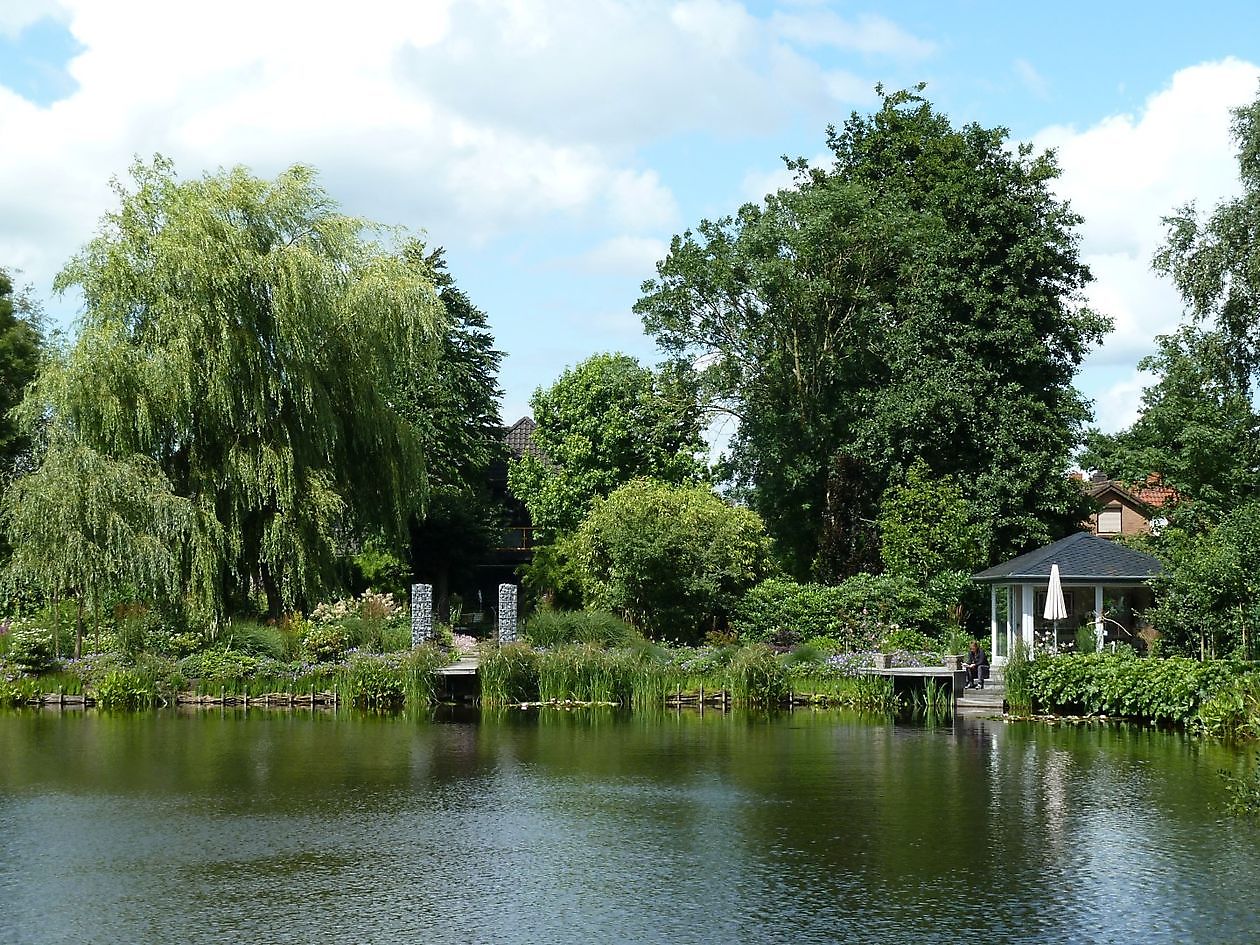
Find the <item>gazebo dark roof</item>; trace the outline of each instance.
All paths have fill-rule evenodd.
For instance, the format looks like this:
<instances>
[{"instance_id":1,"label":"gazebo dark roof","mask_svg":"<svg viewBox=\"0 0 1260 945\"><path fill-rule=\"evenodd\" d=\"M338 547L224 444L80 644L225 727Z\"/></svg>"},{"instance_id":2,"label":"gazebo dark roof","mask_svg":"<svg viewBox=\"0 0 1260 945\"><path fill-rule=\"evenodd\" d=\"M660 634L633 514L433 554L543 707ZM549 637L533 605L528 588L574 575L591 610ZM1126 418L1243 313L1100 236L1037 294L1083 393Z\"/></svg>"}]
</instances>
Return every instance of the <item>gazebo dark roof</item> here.
<instances>
[{"instance_id":1,"label":"gazebo dark roof","mask_svg":"<svg viewBox=\"0 0 1260 945\"><path fill-rule=\"evenodd\" d=\"M976 583L1035 583L1048 581L1052 564L1057 564L1063 582L1114 583L1141 583L1162 571L1159 561L1154 557L1086 532L1079 532L971 576Z\"/></svg>"}]
</instances>

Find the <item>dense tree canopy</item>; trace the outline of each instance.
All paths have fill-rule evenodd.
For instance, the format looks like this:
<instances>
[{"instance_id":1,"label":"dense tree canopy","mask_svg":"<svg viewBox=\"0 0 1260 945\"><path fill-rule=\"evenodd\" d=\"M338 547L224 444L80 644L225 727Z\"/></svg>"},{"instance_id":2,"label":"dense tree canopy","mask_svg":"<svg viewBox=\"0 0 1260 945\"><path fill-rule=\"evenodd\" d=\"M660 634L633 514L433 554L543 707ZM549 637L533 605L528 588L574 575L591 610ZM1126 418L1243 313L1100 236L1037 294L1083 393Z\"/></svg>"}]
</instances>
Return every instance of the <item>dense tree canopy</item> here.
<instances>
[{"instance_id":1,"label":"dense tree canopy","mask_svg":"<svg viewBox=\"0 0 1260 945\"><path fill-rule=\"evenodd\" d=\"M36 377L43 340L43 333L39 312L24 293L15 295L10 275L0 268L0 489L11 473L16 459L28 446L12 411L21 402L25 388Z\"/></svg>"},{"instance_id":2,"label":"dense tree canopy","mask_svg":"<svg viewBox=\"0 0 1260 945\"><path fill-rule=\"evenodd\" d=\"M565 371L549 389L536 391L531 401L535 423L534 441L540 453L528 453L510 466L509 486L527 507L535 527L560 532L572 531L581 523L597 497L609 495L617 487L639 477L674 483L697 482L703 469L698 457L704 445L699 435L699 413L685 371L656 373L623 354L598 354Z\"/></svg>"},{"instance_id":3,"label":"dense tree canopy","mask_svg":"<svg viewBox=\"0 0 1260 945\"><path fill-rule=\"evenodd\" d=\"M1081 292L1090 277L1077 252L1076 217L1049 189L1058 171L1052 156L1007 147L1005 129L955 128L916 93L895 93L871 116L856 115L827 137L835 162L824 170L796 160L797 184L676 238L636 307L648 331L680 362L702 364L707 403L740 419L733 447L733 467L796 574L835 579L879 560L873 525L884 488L920 457L935 475L955 475L987 524L986 553L1005 556L1055 536L1079 521L1081 502L1065 476L1069 455L1090 412L1071 382L1088 348L1099 340L1108 322L1081 306Z\"/></svg>"},{"instance_id":4,"label":"dense tree canopy","mask_svg":"<svg viewBox=\"0 0 1260 945\"><path fill-rule=\"evenodd\" d=\"M81 288L86 305L75 347L43 370L24 408L27 419L50 415L67 457L82 449L122 464L151 460L176 497L188 501L189 536L179 560L185 587L213 613L261 585L274 613L316 591L335 557L336 534L372 525L398 535L423 504L425 437L392 404L398 366L430 361L443 316L430 271L364 238L369 223L339 213L307 167L293 167L271 182L257 179L241 168L180 182L166 160L135 165L132 186L115 183L120 207L105 216L98 236L59 274L57 289ZM56 463L60 454L50 451L43 462Z\"/></svg>"}]
</instances>

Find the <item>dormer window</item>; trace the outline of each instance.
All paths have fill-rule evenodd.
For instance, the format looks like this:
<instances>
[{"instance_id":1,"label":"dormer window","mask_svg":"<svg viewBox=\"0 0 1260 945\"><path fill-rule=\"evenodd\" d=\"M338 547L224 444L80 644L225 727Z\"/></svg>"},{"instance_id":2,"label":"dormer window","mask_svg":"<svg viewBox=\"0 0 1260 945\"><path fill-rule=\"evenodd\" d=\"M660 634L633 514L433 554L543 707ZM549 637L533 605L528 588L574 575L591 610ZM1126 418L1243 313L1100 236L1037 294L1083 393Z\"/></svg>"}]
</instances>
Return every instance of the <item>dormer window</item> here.
<instances>
[{"instance_id":1,"label":"dormer window","mask_svg":"<svg viewBox=\"0 0 1260 945\"><path fill-rule=\"evenodd\" d=\"M1122 505L1115 503L1101 510L1098 517L1098 535L1121 534L1122 524Z\"/></svg>"}]
</instances>

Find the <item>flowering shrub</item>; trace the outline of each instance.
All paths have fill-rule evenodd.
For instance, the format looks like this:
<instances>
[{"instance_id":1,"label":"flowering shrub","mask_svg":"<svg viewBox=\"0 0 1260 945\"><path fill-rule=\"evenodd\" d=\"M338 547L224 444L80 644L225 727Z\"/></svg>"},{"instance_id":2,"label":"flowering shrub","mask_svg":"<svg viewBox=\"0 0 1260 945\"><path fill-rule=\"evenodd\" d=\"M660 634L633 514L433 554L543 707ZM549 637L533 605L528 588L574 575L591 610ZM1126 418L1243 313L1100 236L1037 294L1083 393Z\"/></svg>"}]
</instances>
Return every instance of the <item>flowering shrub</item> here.
<instances>
[{"instance_id":1,"label":"flowering shrub","mask_svg":"<svg viewBox=\"0 0 1260 945\"><path fill-rule=\"evenodd\" d=\"M301 641L301 652L304 658L317 662L332 662L340 659L347 648L347 635L344 628L340 624L331 623L329 624L312 624L307 630Z\"/></svg>"},{"instance_id":2,"label":"flowering shrub","mask_svg":"<svg viewBox=\"0 0 1260 945\"><path fill-rule=\"evenodd\" d=\"M30 626L21 628L14 628L9 630L8 653L9 659L30 673L37 674L49 671L57 664L53 654L53 632L42 627Z\"/></svg>"}]
</instances>

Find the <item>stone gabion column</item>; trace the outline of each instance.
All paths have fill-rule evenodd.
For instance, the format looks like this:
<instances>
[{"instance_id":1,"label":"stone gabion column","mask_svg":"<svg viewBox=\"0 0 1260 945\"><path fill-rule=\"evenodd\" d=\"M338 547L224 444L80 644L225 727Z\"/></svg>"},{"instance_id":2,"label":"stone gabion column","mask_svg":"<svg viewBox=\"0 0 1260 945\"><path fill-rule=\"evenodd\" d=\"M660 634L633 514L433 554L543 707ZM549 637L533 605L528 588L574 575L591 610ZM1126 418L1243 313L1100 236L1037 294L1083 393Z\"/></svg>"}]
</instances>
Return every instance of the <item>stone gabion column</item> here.
<instances>
[{"instance_id":1,"label":"stone gabion column","mask_svg":"<svg viewBox=\"0 0 1260 945\"><path fill-rule=\"evenodd\" d=\"M499 639L500 644L517 642L517 586L507 583L499 585L499 610L498 617Z\"/></svg>"},{"instance_id":2,"label":"stone gabion column","mask_svg":"<svg viewBox=\"0 0 1260 945\"><path fill-rule=\"evenodd\" d=\"M411 620L412 642L413 647L430 642L433 638L433 611L432 586L427 584L413 584L411 590Z\"/></svg>"}]
</instances>

